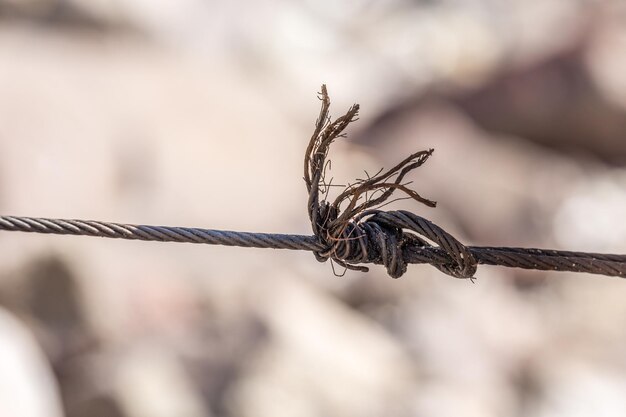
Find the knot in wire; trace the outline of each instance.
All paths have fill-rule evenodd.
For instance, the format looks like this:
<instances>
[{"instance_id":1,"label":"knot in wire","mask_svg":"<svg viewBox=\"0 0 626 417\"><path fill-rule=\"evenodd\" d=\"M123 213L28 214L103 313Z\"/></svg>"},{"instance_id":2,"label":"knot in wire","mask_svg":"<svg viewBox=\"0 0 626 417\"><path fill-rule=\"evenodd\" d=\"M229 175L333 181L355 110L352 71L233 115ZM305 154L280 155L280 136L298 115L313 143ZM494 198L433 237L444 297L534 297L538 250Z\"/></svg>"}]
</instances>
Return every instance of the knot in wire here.
<instances>
[{"instance_id":1,"label":"knot in wire","mask_svg":"<svg viewBox=\"0 0 626 417\"><path fill-rule=\"evenodd\" d=\"M366 171L366 177L346 186L342 192L331 202L326 200L333 183L325 177L331 161L327 159L330 146L335 139L345 136L344 131L348 125L356 119L359 108L355 103L346 114L333 121L329 117L330 100L324 84L320 96L322 103L320 114L316 122L315 129L305 153L304 168L304 178L309 195L308 202L308 212L313 231L323 249L316 251L315 256L321 262L330 260L346 268L366 272L369 268L355 264L364 263L384 264L390 277L398 278L406 272L407 266L403 250L407 246L432 246L429 241L433 242L442 250L424 261L430 263L446 274L459 278L473 278L477 263L470 251L454 237L429 221L407 211L380 211L380 207L397 200L388 200L396 190L405 194L404 199L412 199L433 208L437 203L422 197L407 186L411 183L403 183L405 175L425 163L433 153L432 149L414 153L389 170L381 170L371 177Z\"/></svg>"},{"instance_id":2,"label":"knot in wire","mask_svg":"<svg viewBox=\"0 0 626 417\"><path fill-rule=\"evenodd\" d=\"M332 185L332 177L328 182L325 175L331 164L327 157L330 146L336 138L343 137L345 128L357 117L358 105L352 106L346 114L333 122L328 115L330 103L326 87L322 86L321 96L322 108L306 152L304 162L304 178L309 195L307 208L314 236L261 233L182 227L139 225L95 221L7 216L0 215L0 231L14 231L63 235L90 236L146 241L199 243L216 245L313 251L319 261L330 261L346 268L365 271L369 269L358 264L371 263L384 265L391 277L398 278L407 270L407 263L428 263L452 277L473 279L478 263L536 270L582 272L612 276L626 277L626 255L577 252L528 248L486 247L467 247L441 228L428 220L408 211L382 211L382 207L401 198L389 201L395 190L404 193L404 199L412 199L433 208L436 203L422 197L402 182L405 175L423 164L432 154L432 150L414 153L387 172L381 170L372 176L365 172L366 177L344 187L340 194L331 202L328 198Z\"/></svg>"},{"instance_id":3,"label":"knot in wire","mask_svg":"<svg viewBox=\"0 0 626 417\"><path fill-rule=\"evenodd\" d=\"M477 268L478 262L468 248L443 229L425 218L404 210L394 211L367 210L341 226L331 220L333 213L329 209L333 206L322 201L320 215L331 215L319 218L330 220L320 225L318 238L325 249L315 252L316 258L323 263L330 259L343 267L366 272L369 268L355 264L366 263L383 264L391 278L400 278L407 270L407 262L404 253L405 248L416 248L437 247L441 251L422 251L422 261L431 264L442 272L457 278L473 278Z\"/></svg>"},{"instance_id":4,"label":"knot in wire","mask_svg":"<svg viewBox=\"0 0 626 417\"><path fill-rule=\"evenodd\" d=\"M350 219L344 223L337 223L337 211L328 203L323 200L318 209L317 219L322 220L318 224L316 236L324 248L314 253L318 261L324 262L330 259L347 269L359 270L365 272L369 271L367 267L355 265L361 263L379 263L385 266L390 276L397 279L407 271L407 265L403 258L401 245L402 239L402 231L398 228L389 227L370 220L361 222L355 219Z\"/></svg>"},{"instance_id":5,"label":"knot in wire","mask_svg":"<svg viewBox=\"0 0 626 417\"><path fill-rule=\"evenodd\" d=\"M432 222L411 212L402 210L398 211L379 211L365 223L373 223L385 228L395 230L400 234L399 245L400 249L422 247L433 247L432 242L436 244L440 251L422 251L423 261L432 265L444 273L457 278L472 279L477 270L478 261L469 249L448 232ZM413 233L403 232L407 230Z\"/></svg>"}]
</instances>

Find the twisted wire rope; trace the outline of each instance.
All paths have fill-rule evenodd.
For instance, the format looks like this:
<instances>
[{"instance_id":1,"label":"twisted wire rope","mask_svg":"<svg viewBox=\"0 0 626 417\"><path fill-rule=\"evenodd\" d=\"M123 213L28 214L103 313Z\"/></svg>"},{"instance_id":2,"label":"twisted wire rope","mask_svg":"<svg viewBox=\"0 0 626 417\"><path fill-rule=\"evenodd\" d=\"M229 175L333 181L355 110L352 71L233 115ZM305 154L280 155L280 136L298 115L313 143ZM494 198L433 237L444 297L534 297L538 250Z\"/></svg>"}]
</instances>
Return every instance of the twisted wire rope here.
<instances>
[{"instance_id":1,"label":"twisted wire rope","mask_svg":"<svg viewBox=\"0 0 626 417\"><path fill-rule=\"evenodd\" d=\"M63 235L75 235L147 241L189 243L198 243L216 245L256 248L288 249L295 250L318 250L323 249L313 236L306 236L282 234L242 232L197 228L160 226L126 224L95 221L56 219L8 216L0 216L0 230Z\"/></svg>"},{"instance_id":2,"label":"twisted wire rope","mask_svg":"<svg viewBox=\"0 0 626 417\"><path fill-rule=\"evenodd\" d=\"M626 277L626 255L604 254L524 248L466 246L439 226L409 211L380 211L395 191L403 193L409 198L430 207L435 207L436 203L421 196L402 182L405 175L424 164L433 153L433 149L413 153L392 168L348 185L333 202L325 201L332 182L326 182L329 149L334 140L345 136L344 130L358 116L359 106L355 104L344 115L333 121L329 116L330 98L323 84L320 95L322 105L313 134L305 151L304 166L304 178L308 193L307 209L314 235L258 233L196 228L125 224L95 221L56 219L10 216L0 216L0 230L49 234L89 236L132 240L186 243L312 251L320 262L330 260L348 269L368 271L364 264L380 264L385 266L389 275L395 279L407 272L407 264L430 264L444 273L456 278L473 279L479 264L538 270L581 272Z\"/></svg>"},{"instance_id":3,"label":"twisted wire rope","mask_svg":"<svg viewBox=\"0 0 626 417\"><path fill-rule=\"evenodd\" d=\"M132 240L204 244L256 248L265 248L312 251L317 251L326 249L316 236L285 234L243 232L196 228L124 224L98 221L72 220L9 216L0 216L0 230L63 235L86 236ZM626 277L626 255L592 253L526 248L469 246L464 248L474 257L477 264L493 265L526 269L580 272L622 277ZM404 246L401 251L407 263L442 265L453 263L447 248L430 246L425 246L421 242ZM414 222L418 216L407 216L406 212L402 214ZM437 239L438 234L431 230L429 234ZM384 262L374 260L373 263L384 264ZM399 212L388 212L394 214Z\"/></svg>"}]
</instances>

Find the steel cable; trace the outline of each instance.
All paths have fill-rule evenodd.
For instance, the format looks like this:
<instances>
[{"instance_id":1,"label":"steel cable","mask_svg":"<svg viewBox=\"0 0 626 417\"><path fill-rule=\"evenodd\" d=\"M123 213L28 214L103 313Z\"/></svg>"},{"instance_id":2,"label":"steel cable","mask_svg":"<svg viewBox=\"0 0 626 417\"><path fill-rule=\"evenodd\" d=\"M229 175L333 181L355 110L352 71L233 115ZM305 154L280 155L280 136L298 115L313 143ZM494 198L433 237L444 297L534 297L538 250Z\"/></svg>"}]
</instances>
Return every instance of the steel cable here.
<instances>
[{"instance_id":1,"label":"steel cable","mask_svg":"<svg viewBox=\"0 0 626 417\"><path fill-rule=\"evenodd\" d=\"M329 148L335 139L344 136L344 130L357 117L358 105L352 106L344 116L332 121L328 115L330 102L326 87L322 86L321 97L322 107L305 154L304 165L304 178L309 195L307 207L313 231L313 236L302 235L243 232L197 228L139 225L79 220L54 219L12 216L0 216L0 230L34 233L99 237L146 241L169 242L312 251L319 261L331 260L348 269L368 271L364 264L383 264L391 277L398 278L406 272L408 264L430 264L444 273L457 278L472 279L479 264L538 270L579 272L622 277L626 276L626 255L605 254L526 248L466 246L440 227L426 219L408 211L380 211L395 191L404 193L407 197L433 208L435 203L421 196L402 182L406 174L422 165L432 155L433 149L414 153L393 168L348 185L333 202L325 201L332 183L326 180Z\"/></svg>"},{"instance_id":2,"label":"steel cable","mask_svg":"<svg viewBox=\"0 0 626 417\"><path fill-rule=\"evenodd\" d=\"M263 248L316 251L325 249L316 236L285 234L239 232L233 231L195 228L122 224L98 221L70 220L9 216L0 216L0 230L63 235L86 236L132 240L187 243L232 246L251 248ZM474 257L477 264L493 265L516 268L555 271L584 272L588 273L622 277L626 276L626 255L604 254L525 248L487 247L470 246L464 248ZM402 247L402 255L406 263L440 265L453 264L454 260L445 249L413 242ZM383 264L382 260L374 259L372 263Z\"/></svg>"}]
</instances>

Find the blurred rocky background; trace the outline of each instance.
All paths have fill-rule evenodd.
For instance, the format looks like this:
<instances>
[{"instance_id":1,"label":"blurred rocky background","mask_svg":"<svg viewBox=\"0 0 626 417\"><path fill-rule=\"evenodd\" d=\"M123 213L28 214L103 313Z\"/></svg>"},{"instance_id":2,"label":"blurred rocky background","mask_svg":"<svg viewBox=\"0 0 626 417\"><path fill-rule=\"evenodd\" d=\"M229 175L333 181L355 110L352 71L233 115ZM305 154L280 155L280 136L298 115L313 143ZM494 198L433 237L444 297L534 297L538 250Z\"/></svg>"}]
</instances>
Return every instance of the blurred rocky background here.
<instances>
[{"instance_id":1,"label":"blurred rocky background","mask_svg":"<svg viewBox=\"0 0 626 417\"><path fill-rule=\"evenodd\" d=\"M260 231L308 233L301 158L319 108L315 93L323 81L328 84L336 116L356 101L362 105L361 118L334 149L332 171L337 184L390 165L413 151L433 147L436 155L411 177L418 192L439 202L437 210L401 201L395 207L418 211L470 244L528 246L626 254L626 3L620 1L521 0L363 1L61 0L0 0L0 214L73 218ZM330 416L623 416L626 409L626 281L613 278L480 267L475 284L447 277L427 266L413 266L401 280L390 280L381 268L335 278L329 264L318 264L310 253L119 241L0 232L0 417Z\"/></svg>"}]
</instances>

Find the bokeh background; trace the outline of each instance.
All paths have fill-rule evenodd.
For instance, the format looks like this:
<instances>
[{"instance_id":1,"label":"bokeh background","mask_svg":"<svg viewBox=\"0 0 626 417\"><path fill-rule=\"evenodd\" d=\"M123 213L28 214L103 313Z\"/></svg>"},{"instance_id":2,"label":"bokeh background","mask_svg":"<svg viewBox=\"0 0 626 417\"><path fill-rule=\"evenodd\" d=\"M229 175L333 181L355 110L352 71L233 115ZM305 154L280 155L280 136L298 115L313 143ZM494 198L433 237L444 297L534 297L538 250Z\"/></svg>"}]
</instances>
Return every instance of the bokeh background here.
<instances>
[{"instance_id":1,"label":"bokeh background","mask_svg":"<svg viewBox=\"0 0 626 417\"><path fill-rule=\"evenodd\" d=\"M301 157L320 107L316 95L322 81L328 84L336 117L355 101L362 105L361 119L349 128L349 137L334 146L332 172L337 184L389 166L413 151L435 147L435 157L411 176L416 190L439 203L437 210L404 201L395 204L431 219L468 244L527 246L626 254L626 3L620 1L520 0L259 1L159 0L0 0L0 214L309 234ZM401 280L391 280L379 266L367 274L348 271L343 278L334 277L330 265L317 263L311 253L136 242L0 232L0 417L391 416L623 416L626 411L626 281L613 278L480 267L476 283L448 278L429 266L413 266Z\"/></svg>"}]
</instances>

